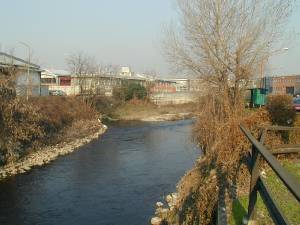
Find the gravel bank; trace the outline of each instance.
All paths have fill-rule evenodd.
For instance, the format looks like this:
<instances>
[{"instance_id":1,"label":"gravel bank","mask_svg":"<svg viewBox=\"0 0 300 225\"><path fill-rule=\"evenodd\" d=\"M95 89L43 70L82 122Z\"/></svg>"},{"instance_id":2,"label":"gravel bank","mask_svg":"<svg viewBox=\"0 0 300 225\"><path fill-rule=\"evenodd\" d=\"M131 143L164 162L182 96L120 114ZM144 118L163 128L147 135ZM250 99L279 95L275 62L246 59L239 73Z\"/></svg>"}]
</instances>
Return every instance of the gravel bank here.
<instances>
[{"instance_id":1,"label":"gravel bank","mask_svg":"<svg viewBox=\"0 0 300 225\"><path fill-rule=\"evenodd\" d=\"M49 163L54 160L60 156L68 154L74 151L80 147L90 142L95 139L99 138L106 130L108 126L102 125L98 131L83 138L76 139L72 141L66 143L66 142L61 143L54 146L48 146L37 151L25 157L19 161L15 163L6 165L6 166L0 168L0 180L4 179L4 178L18 174L24 173L28 171L32 168L38 166L42 166Z\"/></svg>"}]
</instances>

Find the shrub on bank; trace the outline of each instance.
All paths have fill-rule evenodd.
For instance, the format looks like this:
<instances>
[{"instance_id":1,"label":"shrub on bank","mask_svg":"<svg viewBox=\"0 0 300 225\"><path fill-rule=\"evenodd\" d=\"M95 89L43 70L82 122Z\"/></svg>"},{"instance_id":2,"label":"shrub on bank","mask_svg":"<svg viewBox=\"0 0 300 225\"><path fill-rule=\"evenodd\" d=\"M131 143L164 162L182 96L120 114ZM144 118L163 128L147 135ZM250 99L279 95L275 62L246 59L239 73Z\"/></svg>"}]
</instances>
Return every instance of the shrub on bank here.
<instances>
[{"instance_id":1,"label":"shrub on bank","mask_svg":"<svg viewBox=\"0 0 300 225\"><path fill-rule=\"evenodd\" d=\"M123 85L119 88L115 88L113 91L113 95L115 99L123 101L128 101L134 99L144 100L147 96L147 89L143 86L139 84L133 83L129 83L131 84Z\"/></svg>"},{"instance_id":2,"label":"shrub on bank","mask_svg":"<svg viewBox=\"0 0 300 225\"><path fill-rule=\"evenodd\" d=\"M88 120L96 118L97 113L92 107L87 104L79 97L52 96L47 97L31 98L30 105L34 108L36 108L38 112L42 115L43 119L41 124L47 134L51 134L57 132L62 129L66 127L71 125L75 120Z\"/></svg>"},{"instance_id":3,"label":"shrub on bank","mask_svg":"<svg viewBox=\"0 0 300 225\"><path fill-rule=\"evenodd\" d=\"M270 115L272 123L275 125L291 126L294 122L296 117L296 113L293 106L292 100L293 100L291 96L287 95L271 95L269 96L268 96L266 108Z\"/></svg>"},{"instance_id":4,"label":"shrub on bank","mask_svg":"<svg viewBox=\"0 0 300 225\"><path fill-rule=\"evenodd\" d=\"M0 164L5 164L13 162L19 159L38 146L54 143L61 138L63 138L66 130L72 127L75 122L82 121L89 121L96 120L97 116L97 112L81 98L56 96L32 98L28 101L24 99L15 97L9 98L6 96L0 94ZM7 93L4 86L0 86L1 93ZM75 131L80 133L80 128Z\"/></svg>"},{"instance_id":5,"label":"shrub on bank","mask_svg":"<svg viewBox=\"0 0 300 225\"><path fill-rule=\"evenodd\" d=\"M120 99L116 98L109 97L103 96L94 96L87 99L88 104L92 106L95 110L103 115L106 115L111 116L111 115L118 106L122 103Z\"/></svg>"}]
</instances>

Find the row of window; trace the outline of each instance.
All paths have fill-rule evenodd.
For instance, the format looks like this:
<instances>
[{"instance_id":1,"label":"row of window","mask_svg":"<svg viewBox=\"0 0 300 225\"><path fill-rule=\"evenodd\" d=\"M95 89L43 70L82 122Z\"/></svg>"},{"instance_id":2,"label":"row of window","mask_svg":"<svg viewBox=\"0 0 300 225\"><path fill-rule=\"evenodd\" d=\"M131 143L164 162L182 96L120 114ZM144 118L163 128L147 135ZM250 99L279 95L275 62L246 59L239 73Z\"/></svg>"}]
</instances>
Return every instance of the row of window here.
<instances>
[{"instance_id":1,"label":"row of window","mask_svg":"<svg viewBox=\"0 0 300 225\"><path fill-rule=\"evenodd\" d=\"M284 78L280 79L281 78L277 79L273 79L273 82L276 83L289 83L300 82L300 78L294 79L282 79Z\"/></svg>"}]
</instances>

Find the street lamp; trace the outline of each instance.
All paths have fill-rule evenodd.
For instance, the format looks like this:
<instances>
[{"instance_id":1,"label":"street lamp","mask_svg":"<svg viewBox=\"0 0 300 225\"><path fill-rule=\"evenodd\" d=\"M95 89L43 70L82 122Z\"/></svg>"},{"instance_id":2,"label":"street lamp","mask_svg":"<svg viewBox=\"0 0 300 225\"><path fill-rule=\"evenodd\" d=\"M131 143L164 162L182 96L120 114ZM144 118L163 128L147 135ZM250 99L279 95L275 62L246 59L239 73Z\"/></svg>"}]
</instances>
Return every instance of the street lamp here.
<instances>
[{"instance_id":1,"label":"street lamp","mask_svg":"<svg viewBox=\"0 0 300 225\"><path fill-rule=\"evenodd\" d=\"M21 45L25 46L28 50L28 62L26 63L27 67L27 71L26 84L27 84L26 91L26 99L28 102L29 90L29 84L30 68L30 53L31 49L29 45L24 42L19 42Z\"/></svg>"},{"instance_id":2,"label":"street lamp","mask_svg":"<svg viewBox=\"0 0 300 225\"><path fill-rule=\"evenodd\" d=\"M263 88L262 86L263 84L263 79L264 65L267 63L268 59L270 56L283 51L287 51L290 49L286 47L285 48L279 49L274 51L267 55L262 59L261 63L260 67L261 65L260 71L261 69L260 74L261 78L260 87Z\"/></svg>"}]
</instances>

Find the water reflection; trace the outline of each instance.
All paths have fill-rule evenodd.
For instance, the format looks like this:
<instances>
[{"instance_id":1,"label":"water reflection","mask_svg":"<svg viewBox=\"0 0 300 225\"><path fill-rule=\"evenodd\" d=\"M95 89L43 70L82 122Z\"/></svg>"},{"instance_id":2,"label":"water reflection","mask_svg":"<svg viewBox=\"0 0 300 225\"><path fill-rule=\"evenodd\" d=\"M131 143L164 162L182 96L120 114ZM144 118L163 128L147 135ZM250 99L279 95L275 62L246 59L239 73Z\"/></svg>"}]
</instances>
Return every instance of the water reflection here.
<instances>
[{"instance_id":1,"label":"water reflection","mask_svg":"<svg viewBox=\"0 0 300 225\"><path fill-rule=\"evenodd\" d=\"M29 173L17 176L0 183L0 224L51 225L55 224L66 225L72 224L81 225L135 225L148 224L150 216L154 213L154 204L166 194L175 190L175 186L180 178L193 164L199 152L191 141L191 131L192 121L181 121L177 122L151 123L122 123L111 125L109 130L104 134L102 138L91 143L81 149L67 156L63 157L44 167L35 169Z\"/></svg>"}]
</instances>

